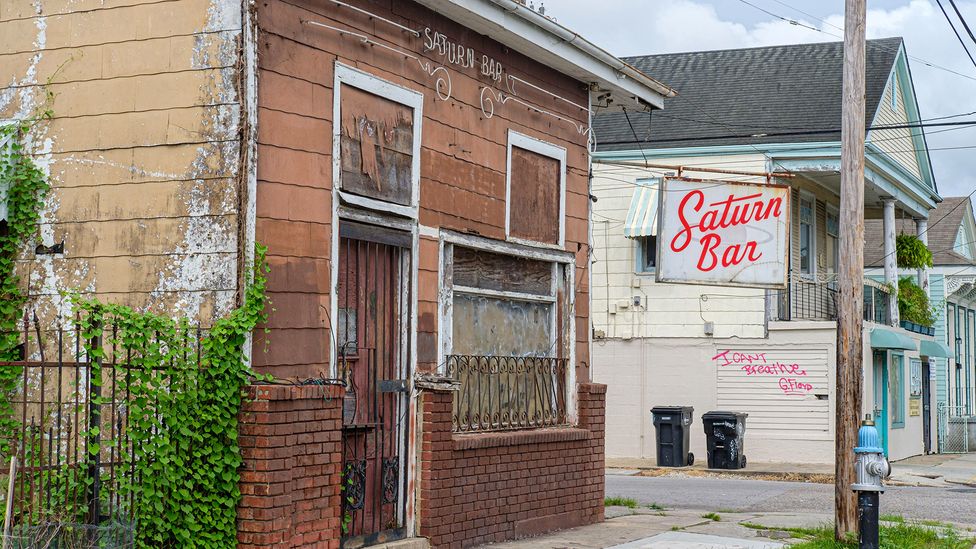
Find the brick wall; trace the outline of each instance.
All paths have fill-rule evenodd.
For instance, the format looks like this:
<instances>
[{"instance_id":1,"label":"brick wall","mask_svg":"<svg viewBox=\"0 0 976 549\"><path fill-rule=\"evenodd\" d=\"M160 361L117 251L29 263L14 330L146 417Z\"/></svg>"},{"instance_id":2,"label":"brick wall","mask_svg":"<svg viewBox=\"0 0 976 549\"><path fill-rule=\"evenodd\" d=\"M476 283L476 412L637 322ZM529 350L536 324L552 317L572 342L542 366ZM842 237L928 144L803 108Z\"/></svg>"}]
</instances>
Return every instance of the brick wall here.
<instances>
[{"instance_id":1,"label":"brick wall","mask_svg":"<svg viewBox=\"0 0 976 549\"><path fill-rule=\"evenodd\" d=\"M240 417L240 446L244 461L240 482L242 498L238 508L238 548L277 547L307 547L338 548L340 533L340 480L342 453L342 388L337 386L278 386L261 385L250 387Z\"/></svg>"},{"instance_id":2,"label":"brick wall","mask_svg":"<svg viewBox=\"0 0 976 549\"><path fill-rule=\"evenodd\" d=\"M579 386L579 422L576 428L546 429L519 432L453 435L451 416L453 392L428 390L421 395L422 440L420 474L419 535L429 537L432 547L465 547L597 522L603 520L604 480L604 431L605 385L585 384Z\"/></svg>"}]
</instances>

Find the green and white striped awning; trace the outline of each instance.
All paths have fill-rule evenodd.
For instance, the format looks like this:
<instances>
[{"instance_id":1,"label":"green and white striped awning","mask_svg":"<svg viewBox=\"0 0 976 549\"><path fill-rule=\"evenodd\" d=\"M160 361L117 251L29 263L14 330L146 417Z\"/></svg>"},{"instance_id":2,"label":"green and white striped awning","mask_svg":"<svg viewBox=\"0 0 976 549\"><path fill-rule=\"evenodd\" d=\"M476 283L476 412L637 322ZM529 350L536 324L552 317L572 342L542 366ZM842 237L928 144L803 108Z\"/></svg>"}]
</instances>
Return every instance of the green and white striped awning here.
<instances>
[{"instance_id":1,"label":"green and white striped awning","mask_svg":"<svg viewBox=\"0 0 976 549\"><path fill-rule=\"evenodd\" d=\"M652 180L641 180L637 181L625 223L624 234L627 238L636 238L646 236L656 235L658 222L658 179Z\"/></svg>"}]
</instances>

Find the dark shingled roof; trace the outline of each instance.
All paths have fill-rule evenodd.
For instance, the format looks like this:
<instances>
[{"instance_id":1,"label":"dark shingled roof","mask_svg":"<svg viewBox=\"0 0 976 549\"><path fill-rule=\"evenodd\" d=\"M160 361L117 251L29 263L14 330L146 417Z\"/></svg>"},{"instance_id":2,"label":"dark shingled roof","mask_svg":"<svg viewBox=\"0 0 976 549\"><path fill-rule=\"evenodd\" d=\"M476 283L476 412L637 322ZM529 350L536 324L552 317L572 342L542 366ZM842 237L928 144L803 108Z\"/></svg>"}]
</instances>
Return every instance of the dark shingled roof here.
<instances>
[{"instance_id":1,"label":"dark shingled roof","mask_svg":"<svg viewBox=\"0 0 976 549\"><path fill-rule=\"evenodd\" d=\"M933 253L933 265L974 265L976 261L966 258L954 249L957 234L965 218L968 206L962 203L970 200L969 197L945 197L942 202L929 212L929 229L927 230L928 246ZM864 261L866 267L882 267L884 262L883 239L882 220L878 219L865 220L865 238ZM896 234L916 234L915 222L911 219L896 219Z\"/></svg>"},{"instance_id":2,"label":"dark shingled roof","mask_svg":"<svg viewBox=\"0 0 976 549\"><path fill-rule=\"evenodd\" d=\"M737 135L831 129L839 128L841 123L843 42L820 43L631 57L624 60L678 90L678 97L666 100L664 111L628 113L633 131L623 113L609 112L595 115L593 129L598 151L636 150L634 132L638 141L647 141L643 148L669 148L674 147L829 141L839 141L841 133L758 137L731 137ZM868 40L866 52L866 123L870 123L880 103L889 75L902 43L902 38Z\"/></svg>"}]
</instances>

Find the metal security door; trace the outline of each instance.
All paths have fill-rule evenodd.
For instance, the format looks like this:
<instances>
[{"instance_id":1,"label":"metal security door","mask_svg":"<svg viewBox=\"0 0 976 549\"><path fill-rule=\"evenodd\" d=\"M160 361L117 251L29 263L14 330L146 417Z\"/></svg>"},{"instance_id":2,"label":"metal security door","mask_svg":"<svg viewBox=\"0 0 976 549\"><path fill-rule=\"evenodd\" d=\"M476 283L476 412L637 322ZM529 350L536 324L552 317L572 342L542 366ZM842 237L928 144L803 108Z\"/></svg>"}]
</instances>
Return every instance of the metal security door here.
<instances>
[{"instance_id":1,"label":"metal security door","mask_svg":"<svg viewBox=\"0 0 976 549\"><path fill-rule=\"evenodd\" d=\"M409 371L410 283L410 235L377 227L344 222L340 226L337 341L340 375L347 385L343 409L343 434L342 517L343 547L359 547L395 540L405 535L407 413L408 407L406 390Z\"/></svg>"},{"instance_id":2,"label":"metal security door","mask_svg":"<svg viewBox=\"0 0 976 549\"><path fill-rule=\"evenodd\" d=\"M883 351L875 351L873 356L874 360L873 379L874 377L874 418L878 432L882 442L882 446L887 456L888 452L888 380L887 353Z\"/></svg>"},{"instance_id":3,"label":"metal security door","mask_svg":"<svg viewBox=\"0 0 976 549\"><path fill-rule=\"evenodd\" d=\"M931 440L931 397L930 393L931 389L930 380L930 363L925 360L922 364L922 413L924 454L930 454L932 449Z\"/></svg>"}]
</instances>

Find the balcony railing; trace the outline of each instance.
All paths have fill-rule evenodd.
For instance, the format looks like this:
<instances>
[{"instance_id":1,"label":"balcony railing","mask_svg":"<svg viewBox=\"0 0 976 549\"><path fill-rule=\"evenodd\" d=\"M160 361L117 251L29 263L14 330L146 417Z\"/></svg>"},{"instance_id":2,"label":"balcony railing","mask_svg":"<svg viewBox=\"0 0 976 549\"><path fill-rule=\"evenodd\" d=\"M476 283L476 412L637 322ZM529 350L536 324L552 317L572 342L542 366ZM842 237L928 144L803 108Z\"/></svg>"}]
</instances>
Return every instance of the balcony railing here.
<instances>
[{"instance_id":1,"label":"balcony railing","mask_svg":"<svg viewBox=\"0 0 976 549\"><path fill-rule=\"evenodd\" d=\"M452 413L454 432L479 432L537 428L563 425L567 424L566 403L566 381L567 359L493 356L451 355L447 361L448 376L459 382L460 388L454 399Z\"/></svg>"},{"instance_id":2,"label":"balcony railing","mask_svg":"<svg viewBox=\"0 0 976 549\"><path fill-rule=\"evenodd\" d=\"M787 289L777 292L777 320L821 320L830 321L837 320L838 310L838 296L836 280L832 277L817 279L793 276L788 280ZM863 287L864 296L863 313L864 320L883 324L890 324L889 294L882 284L871 280L865 280Z\"/></svg>"}]
</instances>

